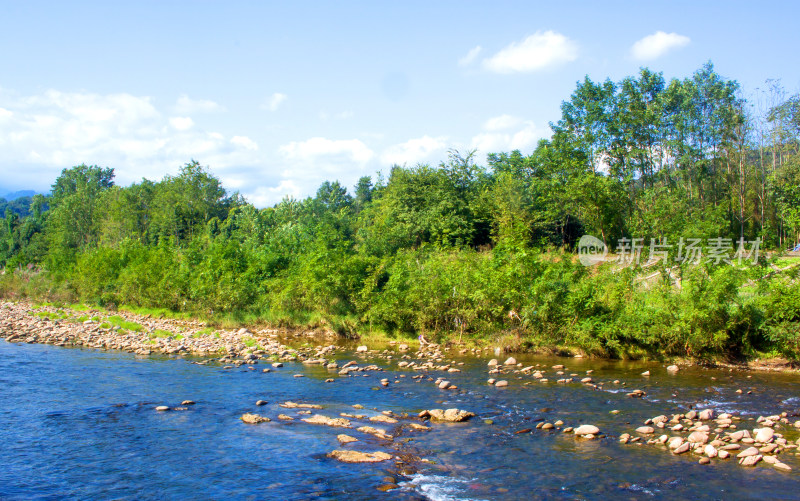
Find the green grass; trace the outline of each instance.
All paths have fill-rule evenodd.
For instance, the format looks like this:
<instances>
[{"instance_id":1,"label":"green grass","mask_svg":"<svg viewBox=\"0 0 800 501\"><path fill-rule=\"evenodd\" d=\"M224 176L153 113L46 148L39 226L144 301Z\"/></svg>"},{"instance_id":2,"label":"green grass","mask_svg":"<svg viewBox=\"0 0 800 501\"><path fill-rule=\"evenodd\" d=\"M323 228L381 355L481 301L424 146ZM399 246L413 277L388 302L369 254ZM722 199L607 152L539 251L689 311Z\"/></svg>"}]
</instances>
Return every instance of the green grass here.
<instances>
[{"instance_id":1,"label":"green grass","mask_svg":"<svg viewBox=\"0 0 800 501\"><path fill-rule=\"evenodd\" d=\"M60 310L55 312L41 311L35 312L34 315L41 318L48 318L51 320L58 320L68 318L69 314Z\"/></svg>"},{"instance_id":2,"label":"green grass","mask_svg":"<svg viewBox=\"0 0 800 501\"><path fill-rule=\"evenodd\" d=\"M242 339L244 345L248 347L249 348L255 348L260 349L260 347L255 339L251 337L246 337Z\"/></svg>"},{"instance_id":3,"label":"green grass","mask_svg":"<svg viewBox=\"0 0 800 501\"><path fill-rule=\"evenodd\" d=\"M115 316L108 317L107 321L113 325L113 326L117 326L123 329L136 332L140 332L144 329L140 324L126 320L118 315L113 315Z\"/></svg>"},{"instance_id":4,"label":"green grass","mask_svg":"<svg viewBox=\"0 0 800 501\"><path fill-rule=\"evenodd\" d=\"M176 312L166 308L155 308L139 307L127 305L123 305L118 308L119 311L124 311L135 314L145 316L149 315L154 318L186 319L193 319L192 315L186 312Z\"/></svg>"}]
</instances>

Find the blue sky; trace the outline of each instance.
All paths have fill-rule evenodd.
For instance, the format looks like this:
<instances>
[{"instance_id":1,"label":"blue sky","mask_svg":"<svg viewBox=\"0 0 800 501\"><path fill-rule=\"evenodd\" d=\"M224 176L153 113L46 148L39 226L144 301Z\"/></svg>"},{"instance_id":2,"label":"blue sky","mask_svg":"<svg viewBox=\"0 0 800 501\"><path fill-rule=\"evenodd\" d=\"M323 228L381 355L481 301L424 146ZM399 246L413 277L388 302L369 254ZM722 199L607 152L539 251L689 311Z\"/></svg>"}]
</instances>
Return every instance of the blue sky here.
<instances>
[{"instance_id":1,"label":"blue sky","mask_svg":"<svg viewBox=\"0 0 800 501\"><path fill-rule=\"evenodd\" d=\"M119 185L176 173L181 165L194 158L257 206L271 205L285 196L312 196L322 181L337 179L351 187L360 176L388 170L392 164L440 163L450 147L464 151L477 148L480 163L489 152L517 149L529 154L540 137L549 137L548 123L559 119L559 107L583 77L618 80L646 66L669 77L685 78L710 59L721 75L741 82L744 96L754 96L767 78L779 78L789 94L800 90L800 34L794 25L800 11L792 2L431 2L22 2L0 1L0 175L0 188L47 190L62 169L82 163L114 167Z\"/></svg>"}]
</instances>

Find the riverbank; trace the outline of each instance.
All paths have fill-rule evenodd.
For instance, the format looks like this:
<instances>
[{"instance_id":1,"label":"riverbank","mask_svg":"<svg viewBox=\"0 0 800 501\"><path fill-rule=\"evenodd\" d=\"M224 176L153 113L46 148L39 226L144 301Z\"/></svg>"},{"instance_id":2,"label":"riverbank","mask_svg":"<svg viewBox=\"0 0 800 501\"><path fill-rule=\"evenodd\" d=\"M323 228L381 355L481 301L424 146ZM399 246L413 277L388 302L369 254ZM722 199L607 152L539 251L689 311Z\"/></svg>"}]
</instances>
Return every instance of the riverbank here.
<instances>
[{"instance_id":1,"label":"riverbank","mask_svg":"<svg viewBox=\"0 0 800 501\"><path fill-rule=\"evenodd\" d=\"M370 333L361 338L347 338L326 327L272 327L261 323L245 326L218 327L206 320L184 316L170 318L161 313L140 313L124 310L111 311L82 305L63 307L50 304L39 305L23 301L0 301L0 336L10 341L119 350L144 355L160 353L168 355L184 354L240 362L267 358L284 361L324 360L324 353L331 353L339 347L354 347L358 344L377 349L400 345L416 351L420 348L420 340L412 338L392 338L382 333ZM563 347L526 347L517 335L506 333L491 340L446 338L440 349L462 355L518 354L522 353L569 358L605 358L590 355L577 348ZM714 360L671 357L661 360L664 364L692 365L698 363L704 366L769 372L800 371L797 361L776 357L731 362L723 359ZM428 347L437 348L441 345L424 341ZM301 346L305 343L316 347Z\"/></svg>"}]
</instances>

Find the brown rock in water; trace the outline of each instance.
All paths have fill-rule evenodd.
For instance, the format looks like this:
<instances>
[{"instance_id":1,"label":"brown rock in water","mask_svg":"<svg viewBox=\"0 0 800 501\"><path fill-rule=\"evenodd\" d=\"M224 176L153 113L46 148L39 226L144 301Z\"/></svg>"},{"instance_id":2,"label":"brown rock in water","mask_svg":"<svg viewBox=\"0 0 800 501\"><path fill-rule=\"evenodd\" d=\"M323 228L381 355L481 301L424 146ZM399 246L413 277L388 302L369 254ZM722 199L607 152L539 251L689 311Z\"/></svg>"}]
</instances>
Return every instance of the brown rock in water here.
<instances>
[{"instance_id":1,"label":"brown rock in water","mask_svg":"<svg viewBox=\"0 0 800 501\"><path fill-rule=\"evenodd\" d=\"M161 412L170 410L171 409L167 406L158 406L154 409L157 411Z\"/></svg>"},{"instance_id":2,"label":"brown rock in water","mask_svg":"<svg viewBox=\"0 0 800 501\"><path fill-rule=\"evenodd\" d=\"M381 422L391 424L397 423L399 421L398 420L388 416L382 415L377 415L369 418L369 421L376 422Z\"/></svg>"},{"instance_id":3,"label":"brown rock in water","mask_svg":"<svg viewBox=\"0 0 800 501\"><path fill-rule=\"evenodd\" d=\"M259 400L254 404L257 406L262 406L267 404L268 402L264 400Z\"/></svg>"},{"instance_id":4,"label":"brown rock in water","mask_svg":"<svg viewBox=\"0 0 800 501\"><path fill-rule=\"evenodd\" d=\"M332 418L318 414L308 417L301 420L310 424L317 424L329 426L334 427L350 427L350 421L346 419L342 418Z\"/></svg>"},{"instance_id":5,"label":"brown rock in water","mask_svg":"<svg viewBox=\"0 0 800 501\"><path fill-rule=\"evenodd\" d=\"M344 444L358 441L358 439L354 437L344 434L339 434L338 436L337 434L337 439L340 443Z\"/></svg>"},{"instance_id":6,"label":"brown rock in water","mask_svg":"<svg viewBox=\"0 0 800 501\"><path fill-rule=\"evenodd\" d=\"M368 426L362 426L358 428L357 427L357 431L364 433L370 434L382 439L387 440L393 440L392 436L387 434L385 430Z\"/></svg>"},{"instance_id":7,"label":"brown rock in water","mask_svg":"<svg viewBox=\"0 0 800 501\"><path fill-rule=\"evenodd\" d=\"M342 450L333 450L328 456L330 457L346 463L371 463L389 460L393 457L385 452L377 451L373 453L368 453L356 451Z\"/></svg>"},{"instance_id":8,"label":"brown rock in water","mask_svg":"<svg viewBox=\"0 0 800 501\"><path fill-rule=\"evenodd\" d=\"M427 416L429 416L431 420L447 422L459 422L467 420L476 415L473 413L468 411L452 408L447 410L437 409L433 409L422 412L427 412ZM419 417L425 417L421 412Z\"/></svg>"},{"instance_id":9,"label":"brown rock in water","mask_svg":"<svg viewBox=\"0 0 800 501\"><path fill-rule=\"evenodd\" d=\"M255 414L250 413L246 413L239 418L245 423L250 424L257 424L265 422L269 422L271 421L268 417L262 416Z\"/></svg>"},{"instance_id":10,"label":"brown rock in water","mask_svg":"<svg viewBox=\"0 0 800 501\"><path fill-rule=\"evenodd\" d=\"M182 407L183 406L189 405L193 405L197 402L195 402L191 400L185 400L181 402Z\"/></svg>"},{"instance_id":11,"label":"brown rock in water","mask_svg":"<svg viewBox=\"0 0 800 501\"><path fill-rule=\"evenodd\" d=\"M517 363L516 359L513 357L509 357L504 363L504 365L516 365Z\"/></svg>"},{"instance_id":12,"label":"brown rock in water","mask_svg":"<svg viewBox=\"0 0 800 501\"><path fill-rule=\"evenodd\" d=\"M500 381L496 381L494 386L497 387L504 387L508 386L508 381L504 380L498 380Z\"/></svg>"},{"instance_id":13,"label":"brown rock in water","mask_svg":"<svg viewBox=\"0 0 800 501\"><path fill-rule=\"evenodd\" d=\"M647 426L642 426L638 427L635 431L638 433L643 434L653 434L655 431L653 427Z\"/></svg>"}]
</instances>

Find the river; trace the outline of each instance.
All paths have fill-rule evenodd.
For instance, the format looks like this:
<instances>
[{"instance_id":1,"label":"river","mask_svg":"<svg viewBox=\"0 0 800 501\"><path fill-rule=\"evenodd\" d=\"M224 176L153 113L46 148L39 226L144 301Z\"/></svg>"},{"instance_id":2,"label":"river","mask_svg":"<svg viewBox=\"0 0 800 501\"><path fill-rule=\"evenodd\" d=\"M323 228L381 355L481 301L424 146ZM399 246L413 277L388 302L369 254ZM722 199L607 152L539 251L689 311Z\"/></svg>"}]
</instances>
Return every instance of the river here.
<instances>
[{"instance_id":1,"label":"river","mask_svg":"<svg viewBox=\"0 0 800 501\"><path fill-rule=\"evenodd\" d=\"M432 377L444 376L460 389L440 390L429 380L411 379L421 373L398 368L399 353L391 359L347 351L336 353L335 360L379 364L385 371L341 377L324 367L290 363L264 374L265 364L227 369L220 365L197 365L192 357L138 356L127 353L0 341L0 499L565 499L800 499L796 449L779 455L794 471L783 473L764 463L751 468L739 466L734 458L701 466L693 454L675 456L658 447L619 443L616 437L635 428L653 416L709 407L741 416L740 429L758 426L748 419L787 411L792 424L800 408L800 376L794 373L746 372L688 367L671 376L661 364L652 363L520 356L520 363L541 365L551 382L543 383L522 374L507 374L508 388L487 386L487 357L448 357L461 373L429 372ZM433 424L433 430L398 435L392 444L353 430L276 419L280 413L304 417L278 405L288 400L324 405L320 413L336 418L341 413L418 412L422 409L457 407L478 414L465 423ZM367 451L383 450L411 460L399 469L393 461L368 464L344 464L326 456L330 451L347 447ZM562 420L567 427L591 422L606 435L587 441L556 430L535 430L536 423ZM590 375L604 387L554 383L554 364L566 364L566 374ZM246 411L271 417L270 423L249 426L238 419ZM197 402L182 411L155 412L156 405L178 406L186 398ZM341 447L335 436L343 432L358 437L360 442ZM798 432L790 425L776 429L793 443ZM644 399L625 396L633 388L646 391ZM400 487L385 492L377 489L391 481ZM390 379L388 388L380 385L381 377ZM268 404L256 408L259 398Z\"/></svg>"}]
</instances>

